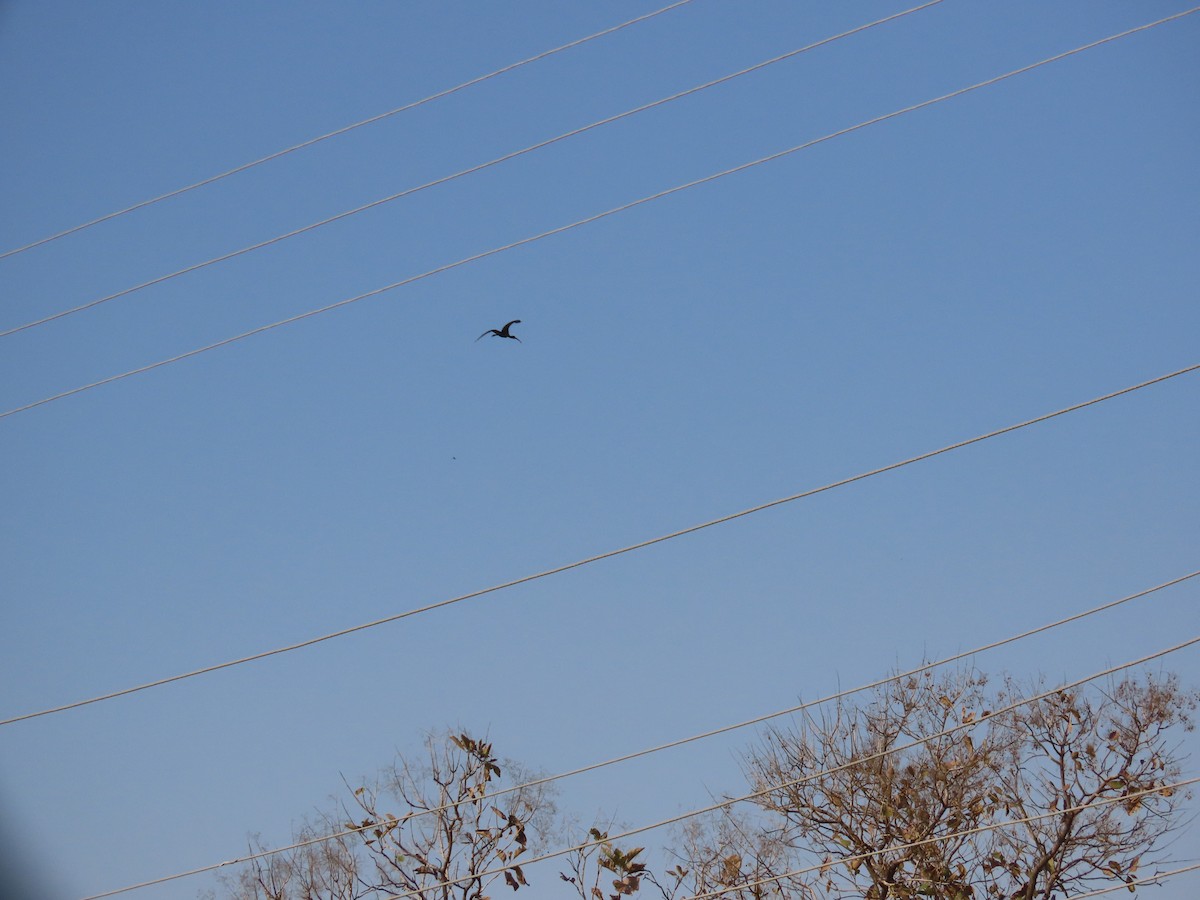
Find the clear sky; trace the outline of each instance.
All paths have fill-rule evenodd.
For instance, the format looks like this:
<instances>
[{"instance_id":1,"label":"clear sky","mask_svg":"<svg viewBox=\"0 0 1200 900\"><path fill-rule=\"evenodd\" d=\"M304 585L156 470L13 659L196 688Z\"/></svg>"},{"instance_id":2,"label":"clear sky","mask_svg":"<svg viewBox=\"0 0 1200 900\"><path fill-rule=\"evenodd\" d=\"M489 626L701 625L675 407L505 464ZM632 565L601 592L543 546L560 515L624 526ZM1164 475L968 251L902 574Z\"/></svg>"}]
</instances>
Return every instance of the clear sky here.
<instances>
[{"instance_id":1,"label":"clear sky","mask_svg":"<svg viewBox=\"0 0 1200 900\"><path fill-rule=\"evenodd\" d=\"M857 474L1200 362L1200 51L1200 13L744 172L206 354L2 419L0 718L35 711L313 637L549 568ZM553 773L757 715L1022 630L1200 569L1200 373L925 462L664 544L294 653L0 729L0 814L10 856L46 898L72 898L239 856L251 832L276 845L331 794L447 725L490 734L498 752ZM947 2L698 94L261 250L0 340L0 412L329 304L801 143L1187 8L1187 1ZM664 5L666 0L603 2L84 2L0 2L0 252L431 94ZM697 0L662 16L184 196L0 261L0 330L67 309L642 105L916 3ZM1196 582L976 660L981 669L1055 681L1082 676L1195 636ZM563 783L559 804L586 819L600 811L637 826L707 803L711 792L740 792L741 733ZM128 895L146 900L193 897L216 883L206 875ZM1160 663L1200 686L1200 650ZM1200 860L1196 825L1172 849L1179 860ZM1164 900L1195 896L1195 876L1154 892ZM475 337L514 318L521 342Z\"/></svg>"}]
</instances>

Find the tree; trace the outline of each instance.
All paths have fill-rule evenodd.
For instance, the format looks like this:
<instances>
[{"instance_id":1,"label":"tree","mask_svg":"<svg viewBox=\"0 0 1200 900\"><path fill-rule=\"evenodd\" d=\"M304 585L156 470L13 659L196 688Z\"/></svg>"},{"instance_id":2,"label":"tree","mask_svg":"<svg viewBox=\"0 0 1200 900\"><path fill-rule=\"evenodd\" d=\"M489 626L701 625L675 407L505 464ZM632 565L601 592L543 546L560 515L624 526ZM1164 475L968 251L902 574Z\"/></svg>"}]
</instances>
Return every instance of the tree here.
<instances>
[{"instance_id":1,"label":"tree","mask_svg":"<svg viewBox=\"0 0 1200 900\"><path fill-rule=\"evenodd\" d=\"M518 859L542 840L556 811L547 785L522 786L531 778L515 763L494 758L491 744L464 734L429 737L424 761L419 765L400 758L374 782L354 789L336 812L323 814L297 831L295 843L322 837L329 838L253 860L244 870L222 882L231 900L347 900L412 892L421 900L488 900L488 890L499 880L515 891L528 883ZM515 789L500 797L488 797L504 789L504 774Z\"/></svg>"},{"instance_id":2,"label":"tree","mask_svg":"<svg viewBox=\"0 0 1200 900\"><path fill-rule=\"evenodd\" d=\"M791 873L798 867L794 855L773 830L768 819L756 810L747 811L734 806L725 806L708 818L691 820L680 832L680 848L674 853L680 862L667 873L677 878L678 884L667 900L672 900L681 894L692 896L718 893L728 900L767 900L771 898L807 897L811 895L805 880Z\"/></svg>"},{"instance_id":3,"label":"tree","mask_svg":"<svg viewBox=\"0 0 1200 900\"><path fill-rule=\"evenodd\" d=\"M758 900L745 886L775 873L819 865L819 875L772 883L774 893L799 897L911 898L1049 900L1102 884L1128 882L1152 862L1163 838L1177 825L1181 794L1168 786L1179 777L1181 760L1169 734L1174 728L1192 729L1198 694L1181 690L1175 676L1128 678L1093 693L1074 687L1000 713L1020 694L1010 678L995 692L981 673L959 672L936 678L928 673L887 683L861 708L843 701L822 714L806 716L796 727L770 729L746 757L746 773L757 794L758 818L754 832L726 817L695 827L676 852L692 893L726 888ZM1039 819L1001 828L988 827L1045 815Z\"/></svg>"},{"instance_id":4,"label":"tree","mask_svg":"<svg viewBox=\"0 0 1200 900\"><path fill-rule=\"evenodd\" d=\"M645 847L631 847L622 849L609 840L607 832L594 827L588 829L587 839L574 842L581 847L567 855L567 866L570 873L559 871L560 880L571 884L581 900L615 900L636 894L640 889L644 879L654 879L645 862L640 859ZM611 893L601 886L602 882L611 878Z\"/></svg>"},{"instance_id":5,"label":"tree","mask_svg":"<svg viewBox=\"0 0 1200 900\"><path fill-rule=\"evenodd\" d=\"M849 896L869 900L1054 900L1099 886L1128 884L1162 862L1164 840L1178 825L1184 794L1175 789L1183 761L1172 734L1192 728L1200 693L1182 690L1175 676L1151 674L1110 682L1106 688L1023 689L1009 678L995 688L977 671L899 677L882 686L861 706L845 700L802 717L794 726L769 728L744 757L753 803L727 804L682 829L666 869L642 846L622 845L594 826L567 857L554 884L583 900L640 900L644 892L668 900L718 893L736 900L822 900ZM518 891L529 883L522 865L551 834L561 834L550 793L509 761L497 762L491 744L462 733L429 738L421 765L400 759L375 782L352 789L339 808L305 825L296 836L313 842L259 859L224 883L232 900L357 900L411 893L422 900L487 900L494 885Z\"/></svg>"}]
</instances>

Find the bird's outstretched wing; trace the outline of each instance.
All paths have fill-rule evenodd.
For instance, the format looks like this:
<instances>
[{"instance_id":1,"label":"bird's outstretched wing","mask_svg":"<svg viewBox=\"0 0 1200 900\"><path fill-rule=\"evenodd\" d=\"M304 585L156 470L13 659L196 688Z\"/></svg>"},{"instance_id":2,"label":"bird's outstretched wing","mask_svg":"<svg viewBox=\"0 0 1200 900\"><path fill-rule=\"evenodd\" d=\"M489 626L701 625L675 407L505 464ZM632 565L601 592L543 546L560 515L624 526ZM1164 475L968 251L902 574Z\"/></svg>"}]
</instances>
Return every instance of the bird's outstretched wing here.
<instances>
[{"instance_id":1,"label":"bird's outstretched wing","mask_svg":"<svg viewBox=\"0 0 1200 900\"><path fill-rule=\"evenodd\" d=\"M484 336L491 334L496 334L498 333L496 329L491 329L486 331L478 337L476 338L476 342Z\"/></svg>"},{"instance_id":2,"label":"bird's outstretched wing","mask_svg":"<svg viewBox=\"0 0 1200 900\"><path fill-rule=\"evenodd\" d=\"M509 329L513 324L517 324L521 323L521 320L513 320L504 325L500 332L507 334Z\"/></svg>"}]
</instances>

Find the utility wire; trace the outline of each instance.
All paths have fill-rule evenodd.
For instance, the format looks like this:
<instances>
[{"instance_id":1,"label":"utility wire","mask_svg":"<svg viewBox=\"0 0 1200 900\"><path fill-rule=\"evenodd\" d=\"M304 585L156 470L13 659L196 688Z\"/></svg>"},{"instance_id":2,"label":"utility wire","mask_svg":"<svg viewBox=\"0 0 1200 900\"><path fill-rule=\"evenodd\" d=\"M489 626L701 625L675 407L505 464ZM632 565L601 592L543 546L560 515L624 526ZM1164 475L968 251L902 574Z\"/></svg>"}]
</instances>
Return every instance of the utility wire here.
<instances>
[{"instance_id":1,"label":"utility wire","mask_svg":"<svg viewBox=\"0 0 1200 900\"><path fill-rule=\"evenodd\" d=\"M558 781L736 730L801 711L923 673L936 667L949 664L1099 613L1181 583L1199 575L1199 570L1125 597L991 643L881 679L782 710L618 757L487 793L480 798L480 803L516 792ZM302 840L291 844L260 851L244 856L145 881L122 889L126 891L160 884L310 846L362 832L362 827ZM445 811L453 807L455 803L447 803L440 806L416 811L406 817L405 821Z\"/></svg>"},{"instance_id":2,"label":"utility wire","mask_svg":"<svg viewBox=\"0 0 1200 900\"><path fill-rule=\"evenodd\" d=\"M1132 886L1156 883L1161 880L1200 869L1200 863L1141 877L1131 881L1073 896L1072 900L1084 900L1088 898L1098 896L1120 890L1127 890Z\"/></svg>"},{"instance_id":3,"label":"utility wire","mask_svg":"<svg viewBox=\"0 0 1200 900\"><path fill-rule=\"evenodd\" d=\"M330 311L522 246L556 235L697 186L746 170L879 123L965 94L1085 51L1200 11L1197 7L1110 36L940 96L873 118L784 150L635 200L585 218L448 263L382 287L277 321L189 351L44 398L0 413L1 419L98 387L184 360L238 341Z\"/></svg>"},{"instance_id":4,"label":"utility wire","mask_svg":"<svg viewBox=\"0 0 1200 900\"><path fill-rule=\"evenodd\" d=\"M368 210L480 171L604 126L710 88L833 42L938 4L945 0L929 0L921 5L885 17L802 47L708 82L589 124L454 173L370 202L246 247L224 254L82 304L0 332L1 338L75 314L181 276L272 245Z\"/></svg>"},{"instance_id":5,"label":"utility wire","mask_svg":"<svg viewBox=\"0 0 1200 900\"><path fill-rule=\"evenodd\" d=\"M421 99L286 148L197 182L127 207L22 246L0 253L0 259L7 258L176 196L186 193L316 144L448 96L529 64L608 35L690 3L693 0L678 0L662 8L511 64Z\"/></svg>"},{"instance_id":6,"label":"utility wire","mask_svg":"<svg viewBox=\"0 0 1200 900\"><path fill-rule=\"evenodd\" d=\"M93 704L303 648L547 577L647 547L856 482L1073 412L1200 369L1200 363L1092 399L871 470L672 532L522 577L310 639L89 698L0 720L0 726Z\"/></svg>"},{"instance_id":7,"label":"utility wire","mask_svg":"<svg viewBox=\"0 0 1200 900\"><path fill-rule=\"evenodd\" d=\"M962 723L905 744L897 745L843 764L707 806L597 840L590 840L522 860L521 865L526 866L609 843L613 843L653 830L671 825L763 796L771 792L801 784L871 762L977 726L990 719L1092 681L1157 659L1199 643L1198 636L1170 647L1019 700L992 711L989 716ZM265 851L245 858L91 895L82 900L96 900L228 865L264 857L276 851ZM511 866L505 865L393 895L391 900L398 900L426 892L439 890L469 880L481 879L507 871ZM306 846L346 836L376 827L378 823L369 824L305 841L294 846ZM1108 801L1101 801L1095 805L1127 799L1145 792L1136 792ZM788 877L812 870L806 869L779 877ZM1190 784L1200 779L1192 779L1175 786ZM1063 809L1041 817L1063 814ZM1157 792L1168 786L1160 786L1147 792ZM698 900L711 895L702 895L692 900Z\"/></svg>"},{"instance_id":8,"label":"utility wire","mask_svg":"<svg viewBox=\"0 0 1200 900\"><path fill-rule=\"evenodd\" d=\"M1104 806L1158 793L1165 790L1175 790L1193 785L1200 782L1200 776L1136 791L1123 795L1099 799L1058 810L1008 820L961 831L891 846L883 849L856 854L839 858L835 863L840 864L869 859L882 853L913 849L983 833L1015 825L1019 825L1081 812L1091 808ZM785 879L820 871L828 866L825 862L777 875L766 877L734 886L691 896L688 900L707 900L722 896L732 891L750 889ZM1113 888L1109 888L1083 895L1075 895L1075 900L1116 889L1128 889L1128 885L1123 883ZM393 895L398 898L416 893Z\"/></svg>"}]
</instances>

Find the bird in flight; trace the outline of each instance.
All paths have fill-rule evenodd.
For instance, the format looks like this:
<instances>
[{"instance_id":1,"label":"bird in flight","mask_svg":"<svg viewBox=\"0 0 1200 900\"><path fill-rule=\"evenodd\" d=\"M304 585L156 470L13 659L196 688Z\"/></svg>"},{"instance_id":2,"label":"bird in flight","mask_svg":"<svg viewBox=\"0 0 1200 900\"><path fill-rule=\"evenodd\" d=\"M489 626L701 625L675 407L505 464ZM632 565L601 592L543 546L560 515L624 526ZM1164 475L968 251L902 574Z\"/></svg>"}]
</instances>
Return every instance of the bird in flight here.
<instances>
[{"instance_id":1,"label":"bird in flight","mask_svg":"<svg viewBox=\"0 0 1200 900\"><path fill-rule=\"evenodd\" d=\"M515 324L519 324L521 320L513 320L504 325L502 329L490 329L479 336L476 341L487 335L492 335L503 338L507 338L516 340L520 342L519 338L509 332L510 327Z\"/></svg>"}]
</instances>

